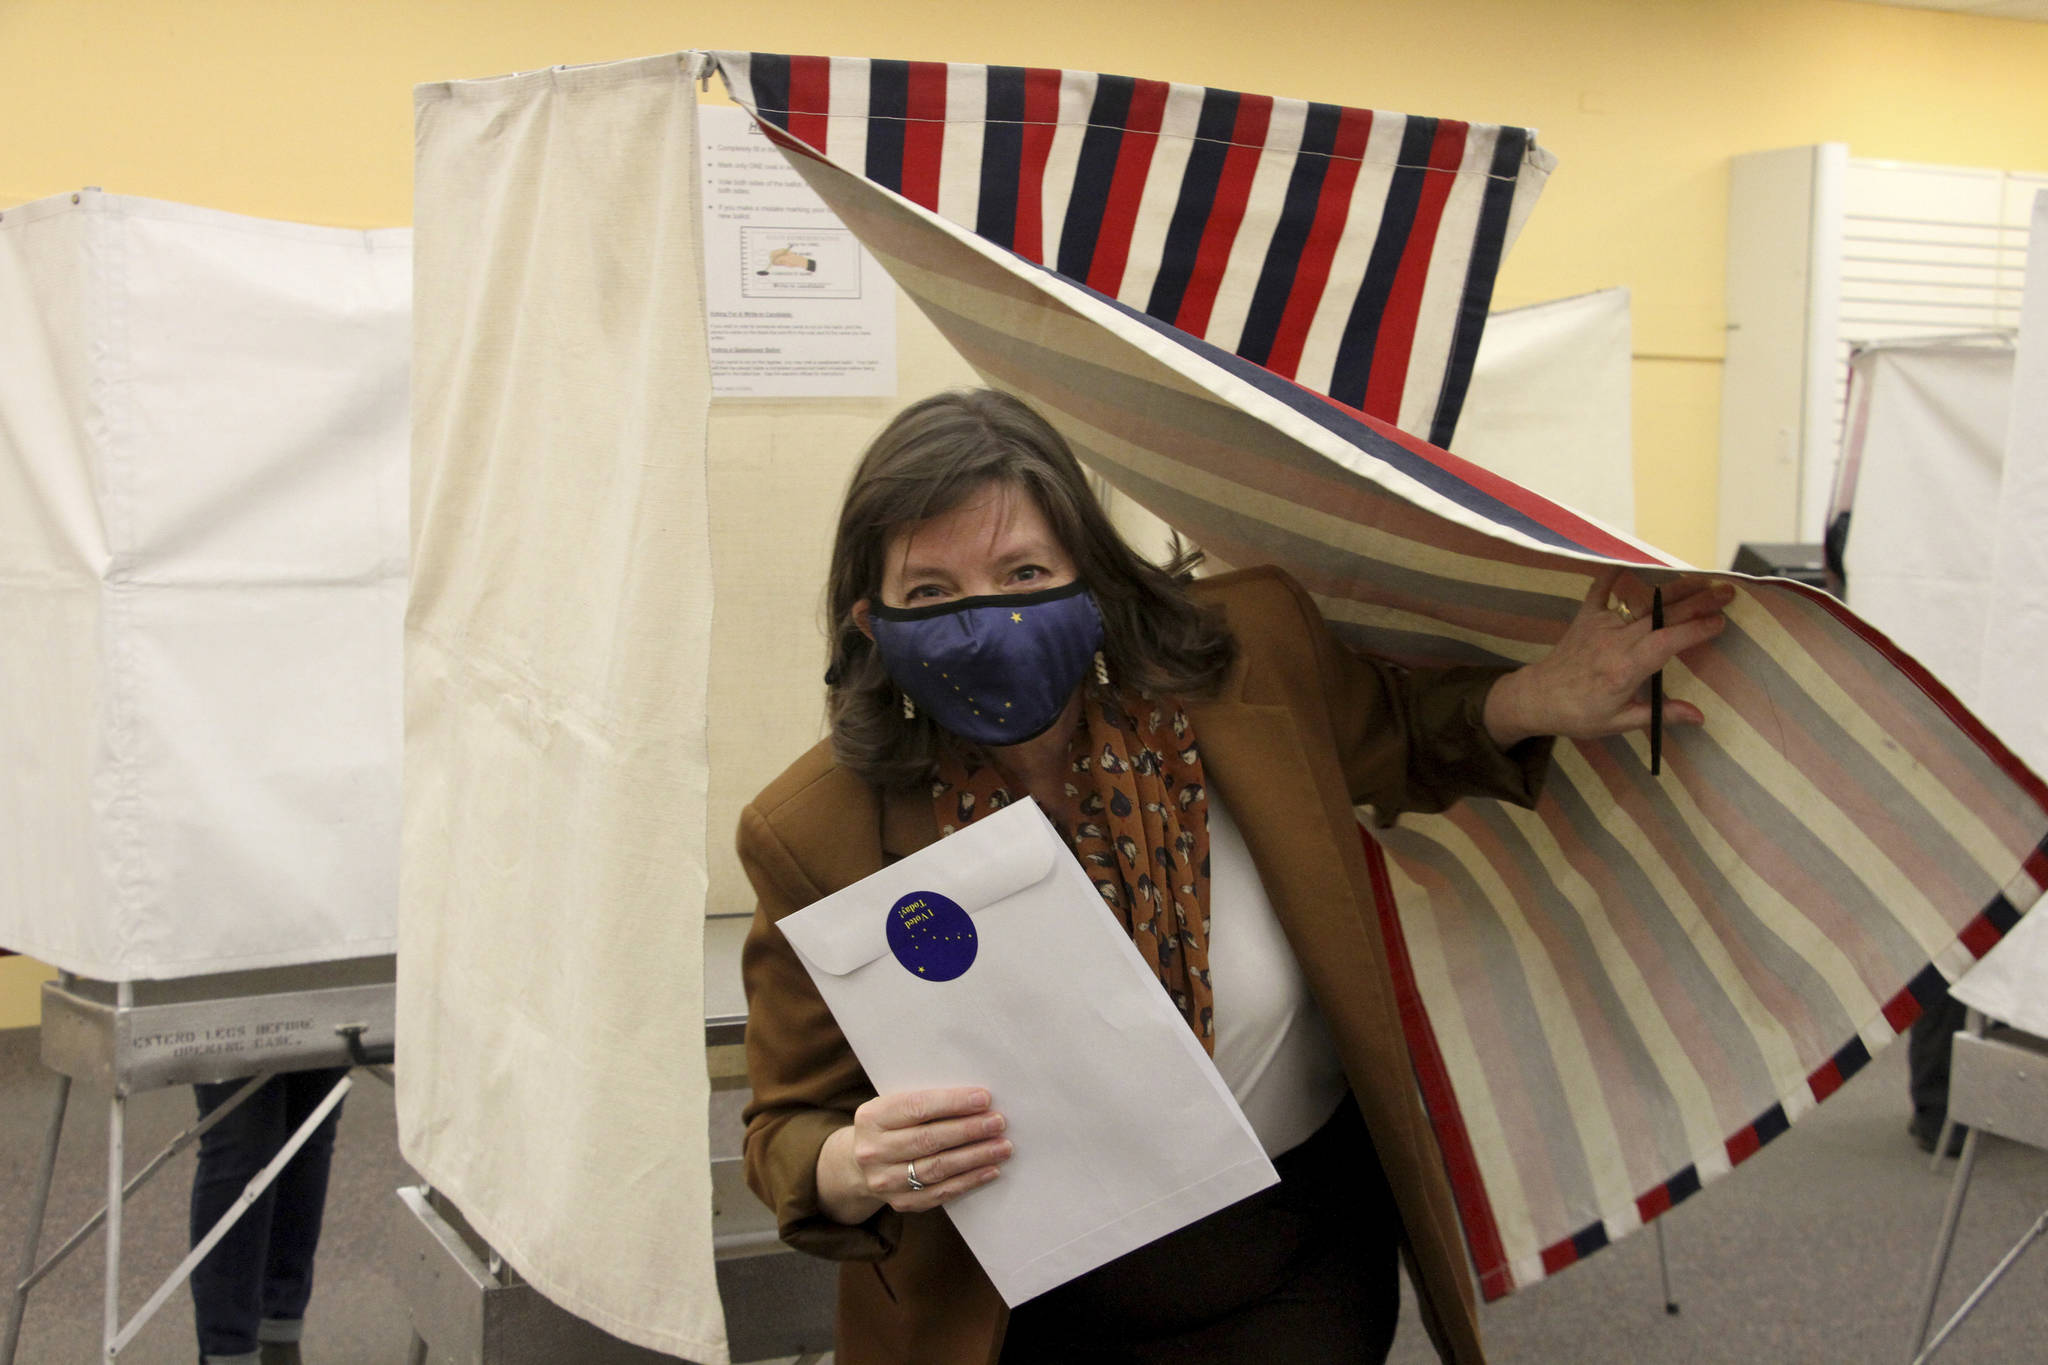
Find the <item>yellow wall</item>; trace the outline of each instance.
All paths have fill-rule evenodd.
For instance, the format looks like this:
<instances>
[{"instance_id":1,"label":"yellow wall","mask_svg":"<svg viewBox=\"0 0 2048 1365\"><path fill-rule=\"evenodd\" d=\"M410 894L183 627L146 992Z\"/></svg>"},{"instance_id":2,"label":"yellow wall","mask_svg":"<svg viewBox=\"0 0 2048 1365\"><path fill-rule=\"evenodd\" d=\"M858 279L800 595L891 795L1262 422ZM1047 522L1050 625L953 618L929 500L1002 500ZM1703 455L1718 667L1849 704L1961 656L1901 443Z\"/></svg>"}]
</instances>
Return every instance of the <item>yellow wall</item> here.
<instances>
[{"instance_id":1,"label":"yellow wall","mask_svg":"<svg viewBox=\"0 0 2048 1365\"><path fill-rule=\"evenodd\" d=\"M703 46L1068 65L1538 127L1562 163L1502 276L1498 302L1509 306L1623 283L1635 291L1639 528L1648 539L1692 560L1711 556L1727 158L1737 152L1826 140L1846 141L1857 156L2029 169L2048 168L2048 25L1826 0L1302 0L1283 8L1223 0L1010 0L893 0L868 5L800 0L744 7L673 0L331 0L5 0L0 10L0 203L91 185L277 217L364 227L409 221L411 89L413 83Z\"/></svg>"},{"instance_id":2,"label":"yellow wall","mask_svg":"<svg viewBox=\"0 0 2048 1365\"><path fill-rule=\"evenodd\" d=\"M54 976L54 972L44 965L24 957L0 958L0 1030L35 1025L39 1020L39 992L41 982Z\"/></svg>"},{"instance_id":3,"label":"yellow wall","mask_svg":"<svg viewBox=\"0 0 2048 1365\"><path fill-rule=\"evenodd\" d=\"M1070 66L1536 127L1562 163L1502 275L1497 302L1506 307L1621 284L1634 291L1638 533L1695 562L1712 557L1727 158L1742 151L1842 140L1859 156L2020 169L2048 169L2048 26L1830 0L1303 0L1284 6L1205 0L881 0L786 0L754 6L640 0L0 0L0 205L89 185L267 216L356 227L409 221L412 84L703 46ZM22 1012L24 966L0 967L0 1026Z\"/></svg>"}]
</instances>

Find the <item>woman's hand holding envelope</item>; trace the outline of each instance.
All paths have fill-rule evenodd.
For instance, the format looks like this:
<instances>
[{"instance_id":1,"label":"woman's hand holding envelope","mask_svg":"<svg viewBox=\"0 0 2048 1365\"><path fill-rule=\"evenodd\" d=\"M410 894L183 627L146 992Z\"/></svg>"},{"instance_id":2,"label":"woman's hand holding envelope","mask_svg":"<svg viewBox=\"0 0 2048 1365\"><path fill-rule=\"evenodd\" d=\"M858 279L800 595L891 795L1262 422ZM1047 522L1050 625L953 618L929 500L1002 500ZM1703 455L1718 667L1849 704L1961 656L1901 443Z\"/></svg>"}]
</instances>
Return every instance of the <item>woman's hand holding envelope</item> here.
<instances>
[{"instance_id":1,"label":"woman's hand holding envelope","mask_svg":"<svg viewBox=\"0 0 2048 1365\"><path fill-rule=\"evenodd\" d=\"M1002 1114L990 1108L991 1098L986 1089L966 1087L895 1092L867 1101L856 1110L853 1124L834 1133L821 1150L817 1165L819 1203L828 1216L847 1225L862 1222L885 1204L904 1213L931 1210L996 1179L1001 1163L1011 1156L1011 1143L1001 1136L1007 1124Z\"/></svg>"}]
</instances>

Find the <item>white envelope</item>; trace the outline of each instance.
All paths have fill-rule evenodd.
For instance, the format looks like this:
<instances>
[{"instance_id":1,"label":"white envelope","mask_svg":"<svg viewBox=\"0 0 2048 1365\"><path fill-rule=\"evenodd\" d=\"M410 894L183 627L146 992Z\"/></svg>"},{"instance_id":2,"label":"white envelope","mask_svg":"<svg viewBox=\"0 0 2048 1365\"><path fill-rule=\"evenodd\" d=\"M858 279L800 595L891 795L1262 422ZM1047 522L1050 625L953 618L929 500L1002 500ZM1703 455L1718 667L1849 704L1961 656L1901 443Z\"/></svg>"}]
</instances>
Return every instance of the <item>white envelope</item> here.
<instances>
[{"instance_id":1,"label":"white envelope","mask_svg":"<svg viewBox=\"0 0 2048 1365\"><path fill-rule=\"evenodd\" d=\"M1018 1304L1277 1182L1277 1174L1213 1064L1089 879L1035 804L1027 798L779 922L879 1093L961 1084L987 1087L1015 1149L999 1179L947 1206L947 1212L1008 1305Z\"/></svg>"}]
</instances>

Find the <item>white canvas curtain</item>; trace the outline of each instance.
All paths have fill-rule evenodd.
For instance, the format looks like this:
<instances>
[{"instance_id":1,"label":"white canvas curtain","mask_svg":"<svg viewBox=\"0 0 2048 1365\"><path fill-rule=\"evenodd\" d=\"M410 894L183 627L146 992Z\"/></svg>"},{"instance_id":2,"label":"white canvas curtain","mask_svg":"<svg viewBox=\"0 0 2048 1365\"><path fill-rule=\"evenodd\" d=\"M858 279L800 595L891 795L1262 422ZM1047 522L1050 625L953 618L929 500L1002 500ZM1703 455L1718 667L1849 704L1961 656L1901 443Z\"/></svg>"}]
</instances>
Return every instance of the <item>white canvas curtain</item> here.
<instances>
[{"instance_id":1,"label":"white canvas curtain","mask_svg":"<svg viewBox=\"0 0 2048 1365\"><path fill-rule=\"evenodd\" d=\"M1629 290L1617 288L1495 312L1488 316L1452 449L1455 454L1622 532L1633 533L1635 522L1631 420L1631 338Z\"/></svg>"},{"instance_id":2,"label":"white canvas curtain","mask_svg":"<svg viewBox=\"0 0 2048 1365\"><path fill-rule=\"evenodd\" d=\"M395 938L400 723L399 646L405 583L409 233L309 227L85 190L0 212L0 944L88 977L115 980L167 977L389 953Z\"/></svg>"},{"instance_id":3,"label":"white canvas curtain","mask_svg":"<svg viewBox=\"0 0 2048 1365\"><path fill-rule=\"evenodd\" d=\"M415 572L407 619L405 836L399 991L399 1114L402 1151L541 1292L572 1312L633 1342L708 1363L727 1358L711 1252L701 960L706 871L706 693L712 616L704 438L709 388L703 333L692 58L675 56L420 88L416 95Z\"/></svg>"},{"instance_id":4,"label":"white canvas curtain","mask_svg":"<svg viewBox=\"0 0 2048 1365\"><path fill-rule=\"evenodd\" d=\"M1859 350L1851 361L1850 460L1856 465L1850 534L1844 555L1849 603L1864 619L1888 635L1970 704L1977 698L1989 598L1990 558L1985 551L1995 522L2012 390L2013 353L2006 345L1933 341L1886 343Z\"/></svg>"},{"instance_id":5,"label":"white canvas curtain","mask_svg":"<svg viewBox=\"0 0 2048 1365\"><path fill-rule=\"evenodd\" d=\"M2048 705L2043 705L2044 681L2048 681L2048 190L2036 195L2031 225L2029 260L2013 374L2012 399L1995 507L1980 543L1990 547L1979 684L1975 702L1983 717L2036 772L2048 772ZM2048 1036L2048 917L2030 914L1954 991L1957 997L1986 1013L2038 1035Z\"/></svg>"},{"instance_id":6,"label":"white canvas curtain","mask_svg":"<svg viewBox=\"0 0 2048 1365\"><path fill-rule=\"evenodd\" d=\"M1845 470L1853 516L1845 557L1849 600L1858 613L1920 659L2036 771L2048 771L2048 720L2040 703L2041 683L2048 671L2048 457L2048 266L2035 254L2018 349L1997 340L1894 342L1865 347L1853 356ZM2031 914L1953 985L1956 997L1998 1019L2048 1035L2048 920ZM2041 208L2037 208L2034 242L2046 241Z\"/></svg>"}]
</instances>

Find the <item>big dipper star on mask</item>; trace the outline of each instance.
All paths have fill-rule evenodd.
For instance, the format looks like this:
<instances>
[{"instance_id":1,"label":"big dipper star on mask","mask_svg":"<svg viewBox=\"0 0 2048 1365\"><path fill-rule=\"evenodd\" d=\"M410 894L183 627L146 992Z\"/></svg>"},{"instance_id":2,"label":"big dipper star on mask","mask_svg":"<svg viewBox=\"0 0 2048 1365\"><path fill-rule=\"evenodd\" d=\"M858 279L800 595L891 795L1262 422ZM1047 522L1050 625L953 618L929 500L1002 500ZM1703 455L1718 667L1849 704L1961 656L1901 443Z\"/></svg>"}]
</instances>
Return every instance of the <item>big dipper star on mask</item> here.
<instances>
[{"instance_id":1,"label":"big dipper star on mask","mask_svg":"<svg viewBox=\"0 0 2048 1365\"><path fill-rule=\"evenodd\" d=\"M1045 732L1059 718L1103 641L1103 624L1093 597L1078 581L1040 592L970 597L925 607L891 607L876 602L869 610L874 644L891 679L942 728L966 740L995 747L1025 742Z\"/></svg>"}]
</instances>

